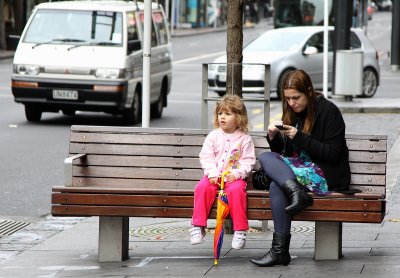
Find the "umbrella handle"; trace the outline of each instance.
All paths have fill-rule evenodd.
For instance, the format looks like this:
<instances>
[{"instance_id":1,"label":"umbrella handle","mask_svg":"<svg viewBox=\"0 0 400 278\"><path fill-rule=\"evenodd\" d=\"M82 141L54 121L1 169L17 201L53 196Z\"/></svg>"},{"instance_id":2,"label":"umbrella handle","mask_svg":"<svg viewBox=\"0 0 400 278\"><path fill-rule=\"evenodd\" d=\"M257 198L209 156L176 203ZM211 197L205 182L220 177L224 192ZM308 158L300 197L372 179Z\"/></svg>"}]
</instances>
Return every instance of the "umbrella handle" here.
<instances>
[{"instance_id":1,"label":"umbrella handle","mask_svg":"<svg viewBox=\"0 0 400 278\"><path fill-rule=\"evenodd\" d=\"M224 183L225 183L224 179L225 175L231 173L229 171L225 171L224 173L223 171L221 178L220 189L223 190L224 188Z\"/></svg>"}]
</instances>

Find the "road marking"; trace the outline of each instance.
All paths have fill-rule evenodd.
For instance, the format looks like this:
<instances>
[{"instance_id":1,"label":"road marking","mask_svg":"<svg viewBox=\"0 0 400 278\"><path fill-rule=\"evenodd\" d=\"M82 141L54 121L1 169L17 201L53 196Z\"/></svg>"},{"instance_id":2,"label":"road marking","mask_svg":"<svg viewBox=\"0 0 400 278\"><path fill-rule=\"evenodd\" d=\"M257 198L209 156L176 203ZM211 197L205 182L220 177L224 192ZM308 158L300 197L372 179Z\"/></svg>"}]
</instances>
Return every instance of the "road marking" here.
<instances>
[{"instance_id":1,"label":"road marking","mask_svg":"<svg viewBox=\"0 0 400 278\"><path fill-rule=\"evenodd\" d=\"M215 53L201 55L193 57L180 60L174 61L173 64L180 64L197 60L208 58L215 56L220 56L224 54L225 52L224 50L223 52L219 52Z\"/></svg>"}]
</instances>

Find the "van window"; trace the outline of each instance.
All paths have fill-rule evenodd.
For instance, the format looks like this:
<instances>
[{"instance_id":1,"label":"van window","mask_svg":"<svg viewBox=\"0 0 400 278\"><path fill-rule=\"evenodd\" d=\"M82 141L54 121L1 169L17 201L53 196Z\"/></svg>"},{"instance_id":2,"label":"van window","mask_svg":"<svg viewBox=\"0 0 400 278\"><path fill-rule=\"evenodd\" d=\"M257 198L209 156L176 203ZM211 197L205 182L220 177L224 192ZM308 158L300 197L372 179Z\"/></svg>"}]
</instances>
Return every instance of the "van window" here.
<instances>
[{"instance_id":1,"label":"van window","mask_svg":"<svg viewBox=\"0 0 400 278\"><path fill-rule=\"evenodd\" d=\"M132 41L139 40L138 32L137 27L135 15L133 12L131 12L127 14L128 24L127 23L128 31L128 41Z\"/></svg>"},{"instance_id":2,"label":"van window","mask_svg":"<svg viewBox=\"0 0 400 278\"><path fill-rule=\"evenodd\" d=\"M157 42L158 39L156 33L153 21L152 23L151 36L151 47L153 47L157 46L158 43ZM144 34L144 17L144 13L142 12L139 14L141 22L142 34Z\"/></svg>"},{"instance_id":3,"label":"van window","mask_svg":"<svg viewBox=\"0 0 400 278\"><path fill-rule=\"evenodd\" d=\"M154 12L153 15L153 20L155 27L158 32L158 39L159 45L167 44L168 42L168 36L166 27L165 22L163 18L163 16L161 12Z\"/></svg>"},{"instance_id":4,"label":"van window","mask_svg":"<svg viewBox=\"0 0 400 278\"><path fill-rule=\"evenodd\" d=\"M90 11L56 10L44 9L37 11L28 29L24 38L24 42L33 43L58 43L75 44L78 42L92 44L115 45L122 46L122 14L118 12Z\"/></svg>"}]
</instances>

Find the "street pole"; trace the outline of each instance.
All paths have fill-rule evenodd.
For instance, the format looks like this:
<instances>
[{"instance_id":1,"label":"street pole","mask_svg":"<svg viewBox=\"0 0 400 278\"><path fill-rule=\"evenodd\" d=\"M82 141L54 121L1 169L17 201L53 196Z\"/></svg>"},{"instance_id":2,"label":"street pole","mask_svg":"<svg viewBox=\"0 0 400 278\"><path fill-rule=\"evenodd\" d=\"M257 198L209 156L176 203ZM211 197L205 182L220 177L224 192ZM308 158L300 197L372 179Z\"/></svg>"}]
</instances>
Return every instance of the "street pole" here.
<instances>
[{"instance_id":1,"label":"street pole","mask_svg":"<svg viewBox=\"0 0 400 278\"><path fill-rule=\"evenodd\" d=\"M325 98L329 97L328 96L328 42L328 26L329 16L328 1L330 0L324 0L324 34L323 41L324 39L323 50L323 93Z\"/></svg>"},{"instance_id":2,"label":"street pole","mask_svg":"<svg viewBox=\"0 0 400 278\"><path fill-rule=\"evenodd\" d=\"M399 70L400 66L400 48L399 50L400 44L400 1L392 1L392 23L391 44L391 67L393 71L395 71Z\"/></svg>"},{"instance_id":3,"label":"street pole","mask_svg":"<svg viewBox=\"0 0 400 278\"><path fill-rule=\"evenodd\" d=\"M149 128L150 116L150 82L151 60L151 35L152 13L152 0L144 0L144 28L143 51L143 83L142 106L142 128Z\"/></svg>"},{"instance_id":4,"label":"street pole","mask_svg":"<svg viewBox=\"0 0 400 278\"><path fill-rule=\"evenodd\" d=\"M334 54L333 69L333 73L337 72L336 71L336 50L343 50L350 49L350 30L352 23L353 5L353 1L345 0L336 0L333 1L335 13L335 32L334 30L335 36ZM335 94L335 74L333 74L332 87L332 93Z\"/></svg>"}]
</instances>

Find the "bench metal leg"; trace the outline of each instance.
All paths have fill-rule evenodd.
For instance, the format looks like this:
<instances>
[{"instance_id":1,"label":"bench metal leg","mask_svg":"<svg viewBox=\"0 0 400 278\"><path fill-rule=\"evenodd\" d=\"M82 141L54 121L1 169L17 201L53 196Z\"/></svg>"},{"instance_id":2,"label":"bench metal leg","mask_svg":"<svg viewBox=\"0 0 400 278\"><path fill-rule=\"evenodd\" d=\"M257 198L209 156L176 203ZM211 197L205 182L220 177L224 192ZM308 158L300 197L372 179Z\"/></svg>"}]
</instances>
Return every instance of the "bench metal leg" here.
<instances>
[{"instance_id":1,"label":"bench metal leg","mask_svg":"<svg viewBox=\"0 0 400 278\"><path fill-rule=\"evenodd\" d=\"M315 224L315 260L337 260L342 257L342 222L328 222L316 221Z\"/></svg>"},{"instance_id":2,"label":"bench metal leg","mask_svg":"<svg viewBox=\"0 0 400 278\"><path fill-rule=\"evenodd\" d=\"M99 216L99 234L98 253L99 261L101 262L122 261L128 259L129 235L129 217L111 217Z\"/></svg>"},{"instance_id":3,"label":"bench metal leg","mask_svg":"<svg viewBox=\"0 0 400 278\"><path fill-rule=\"evenodd\" d=\"M268 220L263 220L261 221L262 225L262 232L267 232L268 230Z\"/></svg>"}]
</instances>

